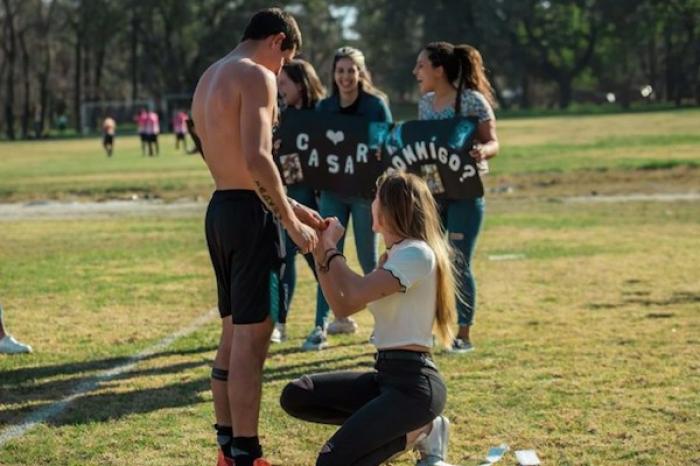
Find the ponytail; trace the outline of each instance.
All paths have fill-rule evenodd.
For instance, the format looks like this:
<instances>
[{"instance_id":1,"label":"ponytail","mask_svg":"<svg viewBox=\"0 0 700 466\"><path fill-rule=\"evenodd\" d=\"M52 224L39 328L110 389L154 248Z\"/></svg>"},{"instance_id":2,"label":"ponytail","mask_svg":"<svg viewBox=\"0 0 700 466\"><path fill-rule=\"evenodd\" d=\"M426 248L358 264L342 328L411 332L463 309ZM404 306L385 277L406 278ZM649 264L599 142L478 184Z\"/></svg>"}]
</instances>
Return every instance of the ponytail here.
<instances>
[{"instance_id":1,"label":"ponytail","mask_svg":"<svg viewBox=\"0 0 700 466\"><path fill-rule=\"evenodd\" d=\"M459 109L461 102L461 92L465 87L480 92L492 107L496 106L493 89L487 77L481 54L477 49L469 45L463 44L454 46L454 53L460 64L460 75L458 87L457 101L455 105L455 113L459 115Z\"/></svg>"},{"instance_id":2,"label":"ponytail","mask_svg":"<svg viewBox=\"0 0 700 466\"><path fill-rule=\"evenodd\" d=\"M469 60L468 52L466 48L467 46L460 45L453 48L453 53L457 60L460 69L457 87L457 93L455 99L455 115L457 116L461 115L462 93L464 89L466 78L468 71L471 67Z\"/></svg>"},{"instance_id":3,"label":"ponytail","mask_svg":"<svg viewBox=\"0 0 700 466\"><path fill-rule=\"evenodd\" d=\"M496 104L493 94L493 90L486 75L481 55L477 49L469 45L456 45L446 42L434 42L427 45L424 49L433 67L442 67L449 82L456 86L457 92L455 104L455 114L460 115L462 94L465 89L469 89L480 92L493 108Z\"/></svg>"}]
</instances>

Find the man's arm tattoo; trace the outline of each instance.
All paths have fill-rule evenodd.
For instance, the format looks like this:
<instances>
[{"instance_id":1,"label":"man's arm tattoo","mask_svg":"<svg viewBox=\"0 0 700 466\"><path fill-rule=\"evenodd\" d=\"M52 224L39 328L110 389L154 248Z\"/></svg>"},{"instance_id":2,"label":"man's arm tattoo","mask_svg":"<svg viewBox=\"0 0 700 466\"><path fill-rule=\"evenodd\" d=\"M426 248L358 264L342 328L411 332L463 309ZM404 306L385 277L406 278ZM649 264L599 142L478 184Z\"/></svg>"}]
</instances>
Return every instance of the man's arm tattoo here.
<instances>
[{"instance_id":1,"label":"man's arm tattoo","mask_svg":"<svg viewBox=\"0 0 700 466\"><path fill-rule=\"evenodd\" d=\"M281 219L281 215L278 206L274 202L272 198L267 192L267 191L258 180L254 180L260 197L264 203L272 213L277 219Z\"/></svg>"}]
</instances>

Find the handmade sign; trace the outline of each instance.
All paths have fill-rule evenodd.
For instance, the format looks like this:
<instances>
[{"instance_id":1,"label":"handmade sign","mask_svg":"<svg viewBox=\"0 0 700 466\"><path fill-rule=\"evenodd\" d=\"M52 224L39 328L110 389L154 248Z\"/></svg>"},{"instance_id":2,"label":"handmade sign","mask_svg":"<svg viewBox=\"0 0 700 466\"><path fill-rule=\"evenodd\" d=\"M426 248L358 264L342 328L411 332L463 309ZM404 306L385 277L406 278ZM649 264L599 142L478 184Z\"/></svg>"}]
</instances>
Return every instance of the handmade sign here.
<instances>
[{"instance_id":1,"label":"handmade sign","mask_svg":"<svg viewBox=\"0 0 700 466\"><path fill-rule=\"evenodd\" d=\"M469 118L427 121L410 121L396 124L372 122L360 117L290 109L284 112L280 126L275 133L275 154L280 171L286 184L301 184L320 190L329 190L343 195L369 198L373 196L376 179L387 170L405 170L423 177L437 197L451 199L473 198L483 196L483 187L474 161L468 154L476 127L476 120Z\"/></svg>"}]
</instances>

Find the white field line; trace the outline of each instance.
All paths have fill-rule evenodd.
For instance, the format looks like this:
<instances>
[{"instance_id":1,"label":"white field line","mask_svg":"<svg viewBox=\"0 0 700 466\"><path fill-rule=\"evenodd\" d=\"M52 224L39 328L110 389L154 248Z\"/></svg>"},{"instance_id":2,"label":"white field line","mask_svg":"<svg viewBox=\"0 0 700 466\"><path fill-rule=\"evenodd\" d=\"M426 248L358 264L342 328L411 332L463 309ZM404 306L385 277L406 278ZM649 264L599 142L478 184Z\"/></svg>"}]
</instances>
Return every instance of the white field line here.
<instances>
[{"instance_id":1,"label":"white field line","mask_svg":"<svg viewBox=\"0 0 700 466\"><path fill-rule=\"evenodd\" d=\"M0 431L0 447L10 441L21 437L36 426L61 413L74 401L97 389L101 384L110 380L135 368L137 364L144 359L165 349L177 340L190 334L197 330L219 313L213 308L205 314L198 317L187 326L168 336L133 356L123 363L112 368L104 371L93 377L80 383L71 393L62 399L50 405L36 410L28 415L21 421Z\"/></svg>"}]
</instances>

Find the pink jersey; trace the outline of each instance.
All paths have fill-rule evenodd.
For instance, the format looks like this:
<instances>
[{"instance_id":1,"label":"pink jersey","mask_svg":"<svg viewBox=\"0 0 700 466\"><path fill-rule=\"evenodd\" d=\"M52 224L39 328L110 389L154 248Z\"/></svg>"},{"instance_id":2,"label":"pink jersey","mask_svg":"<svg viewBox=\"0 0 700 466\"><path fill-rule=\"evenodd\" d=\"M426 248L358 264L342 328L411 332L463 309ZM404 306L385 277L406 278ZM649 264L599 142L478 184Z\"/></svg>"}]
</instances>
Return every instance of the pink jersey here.
<instances>
[{"instance_id":1,"label":"pink jersey","mask_svg":"<svg viewBox=\"0 0 700 466\"><path fill-rule=\"evenodd\" d=\"M160 134L159 119L157 112L149 112L148 117L147 129L147 133L152 134Z\"/></svg>"},{"instance_id":2,"label":"pink jersey","mask_svg":"<svg viewBox=\"0 0 700 466\"><path fill-rule=\"evenodd\" d=\"M138 133L146 133L147 131L148 113L144 111L144 112L139 113L135 119L137 123L138 129Z\"/></svg>"},{"instance_id":3,"label":"pink jersey","mask_svg":"<svg viewBox=\"0 0 700 466\"><path fill-rule=\"evenodd\" d=\"M179 134L183 134L187 132L187 122L189 118L185 112L178 112L173 119L173 126L174 132Z\"/></svg>"}]
</instances>

